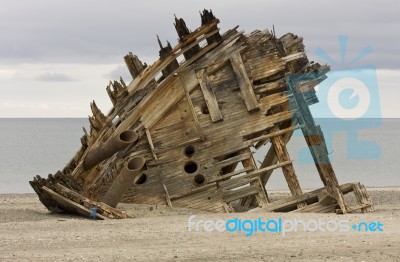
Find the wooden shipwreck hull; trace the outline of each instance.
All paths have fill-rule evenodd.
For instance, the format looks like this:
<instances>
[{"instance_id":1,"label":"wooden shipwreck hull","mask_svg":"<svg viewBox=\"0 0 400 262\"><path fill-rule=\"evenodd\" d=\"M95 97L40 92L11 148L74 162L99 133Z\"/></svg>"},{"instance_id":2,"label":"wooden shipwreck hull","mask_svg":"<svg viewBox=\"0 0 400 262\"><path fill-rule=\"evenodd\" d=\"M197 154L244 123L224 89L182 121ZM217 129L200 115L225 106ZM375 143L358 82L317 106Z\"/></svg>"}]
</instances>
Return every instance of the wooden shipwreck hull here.
<instances>
[{"instance_id":1,"label":"wooden shipwreck hull","mask_svg":"<svg viewBox=\"0 0 400 262\"><path fill-rule=\"evenodd\" d=\"M94 101L91 105L93 116L89 117L91 130L81 138L82 146L65 168L46 179L37 176L30 183L45 206L53 212L65 211L86 214L95 206L102 217L124 217L123 213L113 208L120 202L147 204L166 204L172 207L187 207L214 212L231 212L236 207L251 209L256 207L267 211L304 212L333 212L344 213L359 210L366 212L374 211L373 204L364 187L358 183L339 185L328 156L323 135L319 126L315 125L309 106L318 102L314 87L326 78L330 66L309 62L306 56L302 38L290 33L278 38L274 32L257 30L249 34L234 28L222 34L217 26L219 22L210 11L204 10L201 15L202 25L193 32L189 31L183 19L175 18L175 25L180 41L173 49L169 43L164 47L159 39L161 58L149 67L131 53L125 56L125 62L134 80L127 84L122 80L110 82L106 90L114 106L106 116L97 107ZM305 194L302 190L286 146L294 130L301 128L315 162L316 169L325 187ZM281 167L292 197L271 202L265 189L273 170ZM265 146L270 148L260 167L253 159L253 152ZM345 203L343 195L353 191L358 204L352 207Z\"/></svg>"}]
</instances>

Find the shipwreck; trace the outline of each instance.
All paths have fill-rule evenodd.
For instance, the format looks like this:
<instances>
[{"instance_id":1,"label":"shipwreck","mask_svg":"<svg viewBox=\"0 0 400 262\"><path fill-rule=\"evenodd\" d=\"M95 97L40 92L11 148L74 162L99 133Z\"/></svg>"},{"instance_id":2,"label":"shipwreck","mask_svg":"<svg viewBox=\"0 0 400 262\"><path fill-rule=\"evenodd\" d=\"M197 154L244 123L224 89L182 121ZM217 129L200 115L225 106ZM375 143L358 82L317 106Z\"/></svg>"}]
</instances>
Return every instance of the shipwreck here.
<instances>
[{"instance_id":1,"label":"shipwreck","mask_svg":"<svg viewBox=\"0 0 400 262\"><path fill-rule=\"evenodd\" d=\"M251 210L255 208L271 212L334 212L342 214L352 212L374 212L374 205L364 186L359 183L339 184L329 158L321 128L315 124L309 106L319 102L314 87L326 78L329 66L311 62L307 59L302 37L289 33L277 38L273 30L256 31L246 34L237 27L222 33L218 27L219 21L211 11L205 10L201 13L201 26L192 32L188 29L183 19L175 18L175 26L179 39L177 45L173 48L169 42L165 45L158 39L160 47L159 60L149 67L131 52L123 58L133 79L129 84L122 79L110 82L106 89L114 107L106 115L101 112L94 101L90 104L93 115L89 117L90 131L85 130L81 142L82 146L63 169L45 178L36 175L30 183L44 205L52 212L69 212L89 216L94 207L98 219L129 217L117 208L118 203L163 204L173 207L185 207L213 212L233 212L237 210ZM315 179L321 179L324 187L310 192L303 192L286 146L296 129L301 129L316 166ZM281 168L292 196L271 202L265 188L273 171ZM258 166L253 157L253 152L263 147L269 147L262 164ZM351 206L345 201L344 194L354 193L354 202Z\"/></svg>"}]
</instances>

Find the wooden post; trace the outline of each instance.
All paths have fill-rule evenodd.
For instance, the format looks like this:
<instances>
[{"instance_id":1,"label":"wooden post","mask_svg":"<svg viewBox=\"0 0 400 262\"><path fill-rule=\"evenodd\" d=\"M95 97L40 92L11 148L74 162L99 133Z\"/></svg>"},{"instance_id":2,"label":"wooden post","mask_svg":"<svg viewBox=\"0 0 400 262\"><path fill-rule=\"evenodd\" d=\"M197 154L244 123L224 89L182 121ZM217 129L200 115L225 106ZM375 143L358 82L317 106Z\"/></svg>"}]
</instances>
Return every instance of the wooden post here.
<instances>
[{"instance_id":1,"label":"wooden post","mask_svg":"<svg viewBox=\"0 0 400 262\"><path fill-rule=\"evenodd\" d=\"M171 54L173 49L172 48L171 44L167 40L167 45L164 47L161 42L158 36L157 34L157 40L159 44L160 48L159 55L161 60L165 58ZM177 60L175 58L170 64L165 67L162 71L163 76L161 80L166 78L169 75L176 69L179 68L179 64Z\"/></svg>"},{"instance_id":2,"label":"wooden post","mask_svg":"<svg viewBox=\"0 0 400 262\"><path fill-rule=\"evenodd\" d=\"M187 36L191 33L187 27L185 21L181 18L178 19L175 15L175 22L174 24L179 37L180 41L184 41L186 36ZM185 52L184 53L185 60L188 60L200 51L200 46L197 44ZM190 42L186 44L188 45L192 42Z\"/></svg>"},{"instance_id":3,"label":"wooden post","mask_svg":"<svg viewBox=\"0 0 400 262\"><path fill-rule=\"evenodd\" d=\"M132 54L130 51L124 58L125 62L130 73L133 79L135 79L143 70L146 66L146 64L143 64L137 56Z\"/></svg>"},{"instance_id":4,"label":"wooden post","mask_svg":"<svg viewBox=\"0 0 400 262\"><path fill-rule=\"evenodd\" d=\"M201 24L204 25L209 23L215 20L216 18L213 13L212 10L208 11L209 10L204 9L202 13L200 14L201 16ZM210 44L214 42L219 42L221 39L221 35L218 33L215 34L207 38L207 43ZM217 29L217 26L216 26L211 30Z\"/></svg>"}]
</instances>

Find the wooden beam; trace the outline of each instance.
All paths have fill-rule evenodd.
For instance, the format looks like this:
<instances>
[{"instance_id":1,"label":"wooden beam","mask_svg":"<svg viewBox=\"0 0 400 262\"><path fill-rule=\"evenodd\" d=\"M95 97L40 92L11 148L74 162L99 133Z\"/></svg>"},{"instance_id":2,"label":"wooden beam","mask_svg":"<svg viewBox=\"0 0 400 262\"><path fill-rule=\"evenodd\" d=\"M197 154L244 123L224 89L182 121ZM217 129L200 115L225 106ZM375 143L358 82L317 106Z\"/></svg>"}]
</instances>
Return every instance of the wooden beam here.
<instances>
[{"instance_id":1,"label":"wooden beam","mask_svg":"<svg viewBox=\"0 0 400 262\"><path fill-rule=\"evenodd\" d=\"M151 149L152 154L155 160L158 161L157 155L156 155L154 146L151 136L150 131L147 129L145 130L148 141L149 144Z\"/></svg>"},{"instance_id":2,"label":"wooden beam","mask_svg":"<svg viewBox=\"0 0 400 262\"><path fill-rule=\"evenodd\" d=\"M249 143L250 146L256 142L260 141L264 143L265 143L271 139L273 137L283 135L286 133L291 132L300 128L300 126L293 126L291 127L279 130L275 132L270 133L251 139L247 141L245 141Z\"/></svg>"},{"instance_id":3,"label":"wooden beam","mask_svg":"<svg viewBox=\"0 0 400 262\"><path fill-rule=\"evenodd\" d=\"M248 181L256 177L260 177L261 176L266 172L273 170L292 163L292 161L288 161L286 162L280 163L267 167L250 172L241 176L237 177L224 181L220 182L219 185L221 187L231 189L229 188L234 188L246 181ZM222 180L222 178L226 179L228 177L232 177L228 174L223 176L220 180Z\"/></svg>"},{"instance_id":4,"label":"wooden beam","mask_svg":"<svg viewBox=\"0 0 400 262\"><path fill-rule=\"evenodd\" d=\"M288 88L294 96L294 103L291 105L297 108L299 112L297 116L299 123L303 126L302 131L322 181L325 186L333 191L343 213L343 214L347 213L344 204L343 194L338 190L339 184L329 158L323 134L319 126L315 124L313 117L306 101L299 88L299 81L295 78L290 78L287 84Z\"/></svg>"},{"instance_id":5,"label":"wooden beam","mask_svg":"<svg viewBox=\"0 0 400 262\"><path fill-rule=\"evenodd\" d=\"M211 82L210 82L208 74L206 69L201 69L195 72L200 85L201 89L202 92L207 105L210 116L213 122L215 122L223 120L223 117L218 105L218 102L215 96Z\"/></svg>"},{"instance_id":6,"label":"wooden beam","mask_svg":"<svg viewBox=\"0 0 400 262\"><path fill-rule=\"evenodd\" d=\"M52 197L52 199L58 203L71 211L73 211L86 217L90 217L90 210L81 205L78 204L65 197L45 186L41 188ZM104 220L108 219L108 218L97 213L96 214L96 218L98 218L102 220Z\"/></svg>"},{"instance_id":7,"label":"wooden beam","mask_svg":"<svg viewBox=\"0 0 400 262\"><path fill-rule=\"evenodd\" d=\"M306 56L304 52L299 52L297 53L291 54L284 57L282 57L282 60L286 62L286 63L292 61L303 58L307 57Z\"/></svg>"},{"instance_id":8,"label":"wooden beam","mask_svg":"<svg viewBox=\"0 0 400 262\"><path fill-rule=\"evenodd\" d=\"M302 193L302 192L299 182L295 173L294 168L292 164L282 166L282 170L285 178L287 182L289 188L291 192L294 196L303 194ZM290 161L290 159L286 146L281 136L276 136L271 138L271 142L275 150L276 155L280 163L281 162ZM278 127L275 127L270 131L275 132L279 130ZM299 207L303 207L304 205L299 203Z\"/></svg>"},{"instance_id":9,"label":"wooden beam","mask_svg":"<svg viewBox=\"0 0 400 262\"><path fill-rule=\"evenodd\" d=\"M259 110L259 105L253 89L252 84L248 76L241 56L240 53L236 52L231 55L230 59L234 73L239 84L241 92L247 108L249 112L254 112Z\"/></svg>"},{"instance_id":10,"label":"wooden beam","mask_svg":"<svg viewBox=\"0 0 400 262\"><path fill-rule=\"evenodd\" d=\"M315 203L292 211L289 213L311 213L309 212L316 213L330 213L334 211L337 206L337 203L330 204L326 205L324 205L318 202L319 203Z\"/></svg>"},{"instance_id":11,"label":"wooden beam","mask_svg":"<svg viewBox=\"0 0 400 262\"><path fill-rule=\"evenodd\" d=\"M212 165L207 168L204 172L206 174L212 174L217 171L223 168L242 161L246 159L248 159L252 156L251 153L243 153L245 154L240 154L227 159L223 160Z\"/></svg>"},{"instance_id":12,"label":"wooden beam","mask_svg":"<svg viewBox=\"0 0 400 262\"><path fill-rule=\"evenodd\" d=\"M98 213L103 216L110 218L127 218L131 217L125 212L123 212L116 208L114 208L102 202L96 202L89 199L70 189L66 187L59 183L57 183L53 185L52 184L54 191L76 203L78 203L86 208L92 207L96 207L97 209L97 213Z\"/></svg>"},{"instance_id":13,"label":"wooden beam","mask_svg":"<svg viewBox=\"0 0 400 262\"><path fill-rule=\"evenodd\" d=\"M136 78L129 84L128 88L128 92L132 93L144 87L161 71L178 57L185 52L205 39L219 32L219 30L213 30L212 32L208 32L220 22L217 20L199 28L186 37L185 39L176 46L173 49L170 56L166 57L165 59L161 59L155 62L152 66L148 67L143 71L141 75Z\"/></svg>"},{"instance_id":14,"label":"wooden beam","mask_svg":"<svg viewBox=\"0 0 400 262\"><path fill-rule=\"evenodd\" d=\"M275 150L273 146L271 146L268 151L260 167L261 168L262 168L276 164L278 161ZM268 181L272 174L273 170L272 170L268 172L267 172L260 177L261 180L264 185L266 185ZM286 145L292 136L294 132L287 132L281 136L284 143ZM297 121L296 119L292 119L292 123L293 125L297 125Z\"/></svg>"},{"instance_id":15,"label":"wooden beam","mask_svg":"<svg viewBox=\"0 0 400 262\"><path fill-rule=\"evenodd\" d=\"M264 186L261 185L261 180L257 177L256 176L257 180L251 180L250 185L258 185L260 186L260 190L255 196L257 202L259 207L263 207L267 205L268 205L268 198ZM250 148L247 148L243 150L239 153L248 153L252 156L251 157L242 161L242 164L244 168L252 168L253 170L257 170L257 166L251 153L251 152ZM241 204L241 205L245 207L249 207L251 204L252 200L246 197L242 199Z\"/></svg>"},{"instance_id":16,"label":"wooden beam","mask_svg":"<svg viewBox=\"0 0 400 262\"><path fill-rule=\"evenodd\" d=\"M195 111L194 108L193 104L191 100L190 94L187 92L185 92L186 98L189 105L190 110L192 114L195 124L196 129L202 141L203 139L204 141L205 136ZM182 80L181 82L185 89L186 90L185 84ZM182 77L180 76L179 76L180 78Z\"/></svg>"},{"instance_id":17,"label":"wooden beam","mask_svg":"<svg viewBox=\"0 0 400 262\"><path fill-rule=\"evenodd\" d=\"M311 203L315 203L318 202L318 198L319 194L326 188L321 188L303 194L298 196L294 196L276 201L269 204L264 210L269 211L289 211L297 209L298 204L303 202L306 201ZM340 186L340 191L344 194L348 193L352 191L352 183L348 183Z\"/></svg>"}]
</instances>

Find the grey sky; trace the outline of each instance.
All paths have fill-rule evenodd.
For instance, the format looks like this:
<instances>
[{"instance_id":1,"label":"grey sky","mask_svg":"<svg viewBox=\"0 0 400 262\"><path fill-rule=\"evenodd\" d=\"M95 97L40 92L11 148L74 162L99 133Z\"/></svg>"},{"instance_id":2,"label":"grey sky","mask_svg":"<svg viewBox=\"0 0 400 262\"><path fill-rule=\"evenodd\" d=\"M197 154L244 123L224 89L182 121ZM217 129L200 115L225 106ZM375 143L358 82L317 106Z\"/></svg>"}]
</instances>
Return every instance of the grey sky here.
<instances>
[{"instance_id":1,"label":"grey sky","mask_svg":"<svg viewBox=\"0 0 400 262\"><path fill-rule=\"evenodd\" d=\"M57 87L63 100L58 100L66 109L59 116L84 116L81 111L68 111L69 99L74 100L70 107L85 108L92 98L106 99L104 88L110 78L127 77L127 72L123 65L123 56L131 50L146 62L151 65L158 57L158 47L155 34L158 34L163 41L169 40L174 46L178 41L173 25L173 14L184 18L189 28L194 29L200 25L200 17L198 11L204 8L211 9L221 21L220 26L223 31L238 25L247 32L257 29L271 29L274 24L278 36L290 31L304 37L308 56L315 61L326 62L315 56L315 49L322 48L336 61L340 62L339 35L349 35L347 61L351 61L365 46L370 45L374 51L361 61L360 65L373 64L380 70L388 70L390 76L385 76L382 82L389 82L380 90L385 94L400 94L400 91L393 91L400 67L399 27L400 23L396 1L313 1L268 1L264 0L242 1L225 0L201 1L120 1L88 0L84 1L72 0L2 0L0 11L0 105L11 105L18 100L23 105L29 98L23 94L42 92L40 98L30 97L39 104L50 104L59 97L50 90ZM57 116L40 111L34 114L21 108L17 116ZM64 93L69 84L75 92L81 92L76 99L73 93ZM50 86L37 85L40 81L53 82ZM3 110L0 117L12 116ZM79 100L85 100L85 104L77 104ZM101 85L96 90L93 85ZM90 81L89 77L97 78Z\"/></svg>"}]
</instances>

